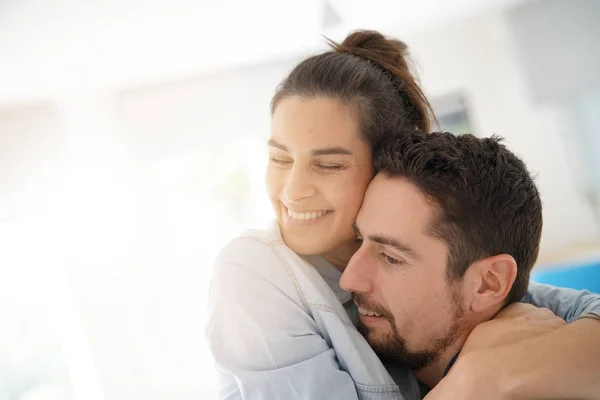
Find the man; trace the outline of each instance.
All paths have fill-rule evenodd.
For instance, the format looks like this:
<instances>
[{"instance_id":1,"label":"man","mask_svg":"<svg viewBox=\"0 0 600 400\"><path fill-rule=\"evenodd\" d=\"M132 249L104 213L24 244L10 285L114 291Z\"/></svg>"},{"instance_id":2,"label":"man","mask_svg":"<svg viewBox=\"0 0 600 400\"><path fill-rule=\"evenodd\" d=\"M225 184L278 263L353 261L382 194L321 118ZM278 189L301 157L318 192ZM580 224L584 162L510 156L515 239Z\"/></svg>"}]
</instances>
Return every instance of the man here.
<instances>
[{"instance_id":1,"label":"man","mask_svg":"<svg viewBox=\"0 0 600 400\"><path fill-rule=\"evenodd\" d=\"M375 163L378 174L369 187L356 222L356 232L364 241L342 275L340 287L351 292L360 314L360 331L383 360L408 364L422 384L433 389L449 371L467 341L477 341L477 335L469 336L477 326L483 327L507 305L520 300L527 290L530 272L537 258L542 229L542 206L539 193L524 164L495 138L480 139L470 135L455 136L448 133L421 134L412 132L391 139L378 151ZM582 380L581 397L591 398L599 388ZM558 328L563 323L552 318L544 322L543 333ZM531 397L560 394L560 388L548 388L546 392L528 393ZM508 343L511 339L508 334L501 342ZM569 387L566 391L571 394L578 388ZM438 398L449 398L438 393Z\"/></svg>"}]
</instances>

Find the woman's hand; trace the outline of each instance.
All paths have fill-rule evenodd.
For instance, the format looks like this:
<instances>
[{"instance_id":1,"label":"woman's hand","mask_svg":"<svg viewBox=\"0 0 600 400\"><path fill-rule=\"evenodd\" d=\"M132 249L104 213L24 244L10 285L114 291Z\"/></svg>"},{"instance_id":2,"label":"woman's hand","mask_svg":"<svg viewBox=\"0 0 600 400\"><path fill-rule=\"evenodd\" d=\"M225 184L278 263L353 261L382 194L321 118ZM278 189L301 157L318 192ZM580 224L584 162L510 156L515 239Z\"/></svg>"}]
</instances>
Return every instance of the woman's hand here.
<instances>
[{"instance_id":1,"label":"woman's hand","mask_svg":"<svg viewBox=\"0 0 600 400\"><path fill-rule=\"evenodd\" d=\"M528 304L516 303L505 308L493 319L477 326L472 332L466 342L457 361L448 374L425 398L425 400L472 400L494 400L515 399L512 395L513 387L513 379L507 379L508 369L502 368L516 362L514 347L509 345L519 342L525 343L527 339L547 334L565 325L565 321L557 317L547 309L539 308ZM527 358L526 351L520 355Z\"/></svg>"},{"instance_id":2,"label":"woman's hand","mask_svg":"<svg viewBox=\"0 0 600 400\"><path fill-rule=\"evenodd\" d=\"M530 304L520 303L513 303L502 310L491 320L478 325L473 330L470 334L460 354L465 354L471 351L490 348L505 345L536 336L551 332L560 327L566 325L566 321L556 316L550 309L536 307Z\"/></svg>"}]
</instances>

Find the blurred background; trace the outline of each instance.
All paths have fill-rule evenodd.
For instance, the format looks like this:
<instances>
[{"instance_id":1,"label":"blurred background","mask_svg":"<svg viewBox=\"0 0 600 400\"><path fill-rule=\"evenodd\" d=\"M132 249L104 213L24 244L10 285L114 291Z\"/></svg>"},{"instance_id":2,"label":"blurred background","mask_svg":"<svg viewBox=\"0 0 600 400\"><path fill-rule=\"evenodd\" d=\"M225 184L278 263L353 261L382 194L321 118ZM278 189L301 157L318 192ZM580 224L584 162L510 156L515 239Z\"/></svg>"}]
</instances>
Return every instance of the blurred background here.
<instances>
[{"instance_id":1,"label":"blurred background","mask_svg":"<svg viewBox=\"0 0 600 400\"><path fill-rule=\"evenodd\" d=\"M272 214L262 185L270 123L269 102L278 83L301 58L325 50L322 34L339 41L354 28L376 29L406 41L412 50L414 67L444 129L481 135L501 134L537 175L545 206L545 224L541 254L533 275L536 280L600 291L600 29L600 0L254 0L248 1L132 0L6 0L0 1L0 400L65 400L203 399L214 397L214 376L203 336L212 263L220 247L245 228L266 226Z\"/></svg>"}]
</instances>

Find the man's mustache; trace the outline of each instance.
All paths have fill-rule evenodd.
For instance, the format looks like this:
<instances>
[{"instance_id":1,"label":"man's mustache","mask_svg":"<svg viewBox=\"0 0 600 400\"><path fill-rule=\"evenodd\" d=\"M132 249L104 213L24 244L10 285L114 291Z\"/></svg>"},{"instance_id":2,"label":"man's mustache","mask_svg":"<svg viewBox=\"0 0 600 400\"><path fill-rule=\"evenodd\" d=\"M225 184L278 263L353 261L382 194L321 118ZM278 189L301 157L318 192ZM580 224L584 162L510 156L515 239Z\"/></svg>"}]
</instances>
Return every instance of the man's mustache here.
<instances>
[{"instance_id":1,"label":"man's mustache","mask_svg":"<svg viewBox=\"0 0 600 400\"><path fill-rule=\"evenodd\" d=\"M382 317L386 319L393 324L394 322L394 318L391 312L386 308L368 299L366 295L360 293L354 292L350 292L353 300L357 306L366 310L371 311L378 314Z\"/></svg>"}]
</instances>

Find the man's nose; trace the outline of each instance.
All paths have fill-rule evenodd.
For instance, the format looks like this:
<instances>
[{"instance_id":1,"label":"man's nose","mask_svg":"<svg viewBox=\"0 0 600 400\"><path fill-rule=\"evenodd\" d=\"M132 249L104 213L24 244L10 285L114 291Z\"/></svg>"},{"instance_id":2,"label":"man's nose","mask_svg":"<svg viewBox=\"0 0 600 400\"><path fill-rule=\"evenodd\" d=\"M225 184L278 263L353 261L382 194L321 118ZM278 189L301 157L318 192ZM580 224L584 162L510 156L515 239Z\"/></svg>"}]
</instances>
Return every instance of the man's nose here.
<instances>
[{"instance_id":1,"label":"man's nose","mask_svg":"<svg viewBox=\"0 0 600 400\"><path fill-rule=\"evenodd\" d=\"M350 260L342 275L340 282L340 287L345 290L361 293L372 293L372 281L373 275L371 266L372 262L369 256L369 250L368 245L363 244Z\"/></svg>"}]
</instances>

